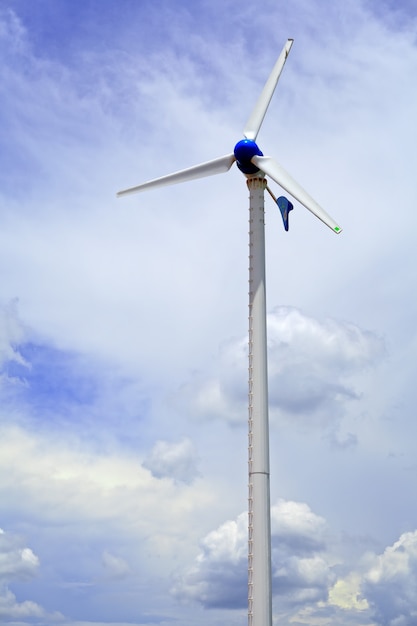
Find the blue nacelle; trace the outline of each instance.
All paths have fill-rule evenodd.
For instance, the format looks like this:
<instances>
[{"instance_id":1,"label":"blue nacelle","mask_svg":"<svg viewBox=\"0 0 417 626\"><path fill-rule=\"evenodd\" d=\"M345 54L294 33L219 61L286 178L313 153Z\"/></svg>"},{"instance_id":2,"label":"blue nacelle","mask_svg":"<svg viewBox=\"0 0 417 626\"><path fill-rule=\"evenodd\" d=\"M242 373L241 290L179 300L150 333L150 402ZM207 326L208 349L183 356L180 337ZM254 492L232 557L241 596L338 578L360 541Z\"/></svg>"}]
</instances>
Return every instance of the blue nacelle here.
<instances>
[{"instance_id":1,"label":"blue nacelle","mask_svg":"<svg viewBox=\"0 0 417 626\"><path fill-rule=\"evenodd\" d=\"M243 139L237 143L234 149L234 154L238 168L245 174L248 175L256 174L260 169L250 161L254 155L263 156L263 154L257 145L253 140Z\"/></svg>"}]
</instances>

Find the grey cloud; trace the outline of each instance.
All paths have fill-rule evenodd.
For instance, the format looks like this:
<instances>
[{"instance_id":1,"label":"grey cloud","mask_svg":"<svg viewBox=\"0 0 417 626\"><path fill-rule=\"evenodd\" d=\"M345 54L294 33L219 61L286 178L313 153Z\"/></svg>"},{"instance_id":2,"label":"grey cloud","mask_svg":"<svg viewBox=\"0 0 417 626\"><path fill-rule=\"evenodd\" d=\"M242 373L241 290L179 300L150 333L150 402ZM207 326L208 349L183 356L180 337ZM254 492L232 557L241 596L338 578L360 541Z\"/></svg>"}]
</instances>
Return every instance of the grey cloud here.
<instances>
[{"instance_id":1,"label":"grey cloud","mask_svg":"<svg viewBox=\"0 0 417 626\"><path fill-rule=\"evenodd\" d=\"M328 318L320 320L308 315L293 307L285 307L281 306L274 309L268 318L268 323L270 346L271 350L292 348L294 355L291 360L296 362L316 354L318 362L318 366L313 363L313 368L319 367L335 368L339 371L351 372L370 365L383 354L384 348L380 338L368 331L363 330L353 324Z\"/></svg>"},{"instance_id":2,"label":"grey cloud","mask_svg":"<svg viewBox=\"0 0 417 626\"><path fill-rule=\"evenodd\" d=\"M316 555L308 558L299 558L292 556L287 557L283 564L273 572L273 585L274 591L277 595L284 596L287 604L292 605L297 605L314 602L323 601L327 599L329 587L334 581L334 576L331 572L328 565L324 559Z\"/></svg>"},{"instance_id":3,"label":"grey cloud","mask_svg":"<svg viewBox=\"0 0 417 626\"><path fill-rule=\"evenodd\" d=\"M153 448L143 464L145 468L150 470L153 476L157 478L171 478L175 480L189 484L198 476L197 465L197 454L192 442L186 438L176 443L172 443L165 441L158 441Z\"/></svg>"},{"instance_id":4,"label":"grey cloud","mask_svg":"<svg viewBox=\"0 0 417 626\"><path fill-rule=\"evenodd\" d=\"M273 585L274 593L285 598L285 602L289 605L295 605L327 599L329 586L334 582L334 577L325 559L319 554L326 549L325 535L327 528L325 520L311 511L307 504L280 499L271 509L272 555L272 560L275 567L273 571Z\"/></svg>"},{"instance_id":5,"label":"grey cloud","mask_svg":"<svg viewBox=\"0 0 417 626\"><path fill-rule=\"evenodd\" d=\"M304 503L297 502L280 499L277 503L271 507L271 531L273 539L273 547L279 549L282 545L289 553L304 554L304 555L320 551L325 549L325 533L327 526L325 520L321 517L313 513L308 505Z\"/></svg>"},{"instance_id":6,"label":"grey cloud","mask_svg":"<svg viewBox=\"0 0 417 626\"><path fill-rule=\"evenodd\" d=\"M278 307L268 316L269 350L269 380L270 400L273 408L293 415L326 413L333 416L338 413L341 399L348 400L357 399L361 394L355 387L352 377L375 364L385 355L384 343L379 337L352 324L331 319L319 320L303 313L297 309L288 307Z\"/></svg>"},{"instance_id":7,"label":"grey cloud","mask_svg":"<svg viewBox=\"0 0 417 626\"><path fill-rule=\"evenodd\" d=\"M178 577L172 590L173 594L179 599L197 601L207 608L223 608L234 609L244 607L247 600L247 513L241 513L236 520L229 520L207 535L201 542L201 552L197 557L194 565Z\"/></svg>"},{"instance_id":8,"label":"grey cloud","mask_svg":"<svg viewBox=\"0 0 417 626\"><path fill-rule=\"evenodd\" d=\"M269 395L271 415L275 413L328 423L340 417L348 401L359 399L363 391L358 376L381 360L385 354L384 342L375 334L361 329L353 324L332 319L319 320L292 307L277 307L268 316L268 341ZM185 385L179 392L179 402L195 415L206 419L221 418L232 424L246 423L247 411L247 339L243 338L230 341L222 346L216 365L216 375L195 375L192 381ZM355 434L349 433L343 436L334 435L335 443L341 447L347 447L356 443Z\"/></svg>"},{"instance_id":9,"label":"grey cloud","mask_svg":"<svg viewBox=\"0 0 417 626\"><path fill-rule=\"evenodd\" d=\"M273 591L287 607L326 599L330 585L334 582L334 576L325 560L319 553L325 550L324 532L327 525L322 518L314 514L306 504L281 500L271 508ZM181 599L197 601L207 608L226 608L230 609L243 608L247 603L247 514L243 513L235 520L226 522L206 536L201 543L201 551L192 567L178 577L172 590L174 595Z\"/></svg>"},{"instance_id":10,"label":"grey cloud","mask_svg":"<svg viewBox=\"0 0 417 626\"><path fill-rule=\"evenodd\" d=\"M378 626L414 626L417 622L417 531L403 533L397 542L386 548L383 554L374 556L362 583L362 591L373 610L375 619Z\"/></svg>"}]
</instances>

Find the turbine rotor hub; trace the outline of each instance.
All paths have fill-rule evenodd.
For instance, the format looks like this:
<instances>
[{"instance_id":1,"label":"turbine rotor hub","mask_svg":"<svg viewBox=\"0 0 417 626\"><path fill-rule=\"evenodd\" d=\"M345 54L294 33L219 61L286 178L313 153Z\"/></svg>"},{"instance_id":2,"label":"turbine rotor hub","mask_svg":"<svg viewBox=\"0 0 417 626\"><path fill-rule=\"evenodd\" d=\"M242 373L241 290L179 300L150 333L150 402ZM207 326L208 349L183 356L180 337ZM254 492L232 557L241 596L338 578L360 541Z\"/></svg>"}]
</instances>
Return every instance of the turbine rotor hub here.
<instances>
[{"instance_id":1,"label":"turbine rotor hub","mask_svg":"<svg viewBox=\"0 0 417 626\"><path fill-rule=\"evenodd\" d=\"M263 155L255 141L248 139L243 139L236 144L234 150L234 154L237 166L244 174L249 175L256 174L260 169L250 161L254 155L263 156Z\"/></svg>"}]
</instances>

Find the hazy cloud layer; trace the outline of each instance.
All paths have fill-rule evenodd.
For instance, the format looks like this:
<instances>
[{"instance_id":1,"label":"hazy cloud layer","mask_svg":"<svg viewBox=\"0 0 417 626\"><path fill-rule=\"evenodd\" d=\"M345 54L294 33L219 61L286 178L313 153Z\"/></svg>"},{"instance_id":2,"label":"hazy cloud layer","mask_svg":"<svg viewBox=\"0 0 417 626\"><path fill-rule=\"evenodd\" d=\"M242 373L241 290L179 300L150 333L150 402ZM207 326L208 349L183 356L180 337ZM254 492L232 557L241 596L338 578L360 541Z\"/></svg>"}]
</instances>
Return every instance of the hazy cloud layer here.
<instances>
[{"instance_id":1,"label":"hazy cloud layer","mask_svg":"<svg viewBox=\"0 0 417 626\"><path fill-rule=\"evenodd\" d=\"M24 365L24 360L19 352L18 347L24 339L25 333L17 312L17 302L13 301L0 307L0 366L2 369L2 376L5 373L3 368L8 361L15 361Z\"/></svg>"}]
</instances>

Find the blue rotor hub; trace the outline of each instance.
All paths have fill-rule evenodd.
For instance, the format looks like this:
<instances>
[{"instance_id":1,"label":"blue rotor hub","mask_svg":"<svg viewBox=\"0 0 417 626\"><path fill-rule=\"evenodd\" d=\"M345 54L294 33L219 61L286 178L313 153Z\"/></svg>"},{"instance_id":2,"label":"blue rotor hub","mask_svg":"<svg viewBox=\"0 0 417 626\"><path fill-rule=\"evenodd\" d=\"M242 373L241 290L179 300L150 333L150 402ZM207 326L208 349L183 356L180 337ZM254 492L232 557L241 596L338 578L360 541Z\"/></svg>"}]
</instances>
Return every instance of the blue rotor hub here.
<instances>
[{"instance_id":1,"label":"blue rotor hub","mask_svg":"<svg viewBox=\"0 0 417 626\"><path fill-rule=\"evenodd\" d=\"M234 149L234 154L238 168L246 175L256 174L260 169L250 161L254 155L263 156L263 154L260 150L256 143L252 140L248 139L243 139L237 143Z\"/></svg>"}]
</instances>

